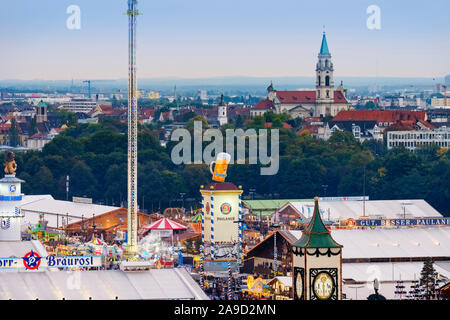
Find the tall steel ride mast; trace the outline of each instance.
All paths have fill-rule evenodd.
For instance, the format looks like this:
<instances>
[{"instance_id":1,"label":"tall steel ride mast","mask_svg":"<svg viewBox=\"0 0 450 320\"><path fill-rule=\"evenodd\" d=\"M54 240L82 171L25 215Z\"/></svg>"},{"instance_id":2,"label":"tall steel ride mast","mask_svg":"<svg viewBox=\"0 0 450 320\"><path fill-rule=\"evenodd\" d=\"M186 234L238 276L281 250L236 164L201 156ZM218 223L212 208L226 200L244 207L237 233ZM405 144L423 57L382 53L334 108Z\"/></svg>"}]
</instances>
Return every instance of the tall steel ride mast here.
<instances>
[{"instance_id":1,"label":"tall steel ride mast","mask_svg":"<svg viewBox=\"0 0 450 320\"><path fill-rule=\"evenodd\" d=\"M131 256L137 252L137 97L136 92L137 88L136 73L136 16L139 14L137 8L137 0L128 0L128 10L127 12L129 24L129 42L128 53L129 57L128 84L128 207L127 218L128 226L127 251Z\"/></svg>"}]
</instances>

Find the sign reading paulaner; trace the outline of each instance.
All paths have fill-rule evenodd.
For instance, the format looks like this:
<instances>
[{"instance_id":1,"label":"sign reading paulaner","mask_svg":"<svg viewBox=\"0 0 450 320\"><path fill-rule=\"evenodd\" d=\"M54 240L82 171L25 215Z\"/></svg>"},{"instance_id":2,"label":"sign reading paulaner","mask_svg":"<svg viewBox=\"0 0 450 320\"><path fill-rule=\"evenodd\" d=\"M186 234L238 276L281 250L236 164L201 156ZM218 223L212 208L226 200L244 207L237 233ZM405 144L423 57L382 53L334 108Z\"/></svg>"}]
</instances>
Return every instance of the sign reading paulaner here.
<instances>
[{"instance_id":1,"label":"sign reading paulaner","mask_svg":"<svg viewBox=\"0 0 450 320\"><path fill-rule=\"evenodd\" d=\"M40 268L62 268L69 267L67 268L80 267L102 267L102 256L59 256L49 255L45 257L41 257L36 251L30 251L23 256L25 257L20 257L0 258L0 269L19 269L34 270Z\"/></svg>"}]
</instances>

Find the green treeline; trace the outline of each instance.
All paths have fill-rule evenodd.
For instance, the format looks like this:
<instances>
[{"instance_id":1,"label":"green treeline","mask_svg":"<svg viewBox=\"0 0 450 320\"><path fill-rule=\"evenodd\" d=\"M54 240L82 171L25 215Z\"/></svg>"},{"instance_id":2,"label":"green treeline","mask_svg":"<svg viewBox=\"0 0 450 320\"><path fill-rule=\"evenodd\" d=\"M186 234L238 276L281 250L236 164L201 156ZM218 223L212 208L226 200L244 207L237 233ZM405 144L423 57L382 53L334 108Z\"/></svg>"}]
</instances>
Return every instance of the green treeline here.
<instances>
[{"instance_id":1,"label":"green treeline","mask_svg":"<svg viewBox=\"0 0 450 320\"><path fill-rule=\"evenodd\" d=\"M317 196L346 196L363 195L365 179L365 193L372 199L424 199L444 215L450 216L450 151L434 146L423 148L414 153L401 149L387 150L382 142L368 141L362 144L355 140L350 132L335 132L328 141L315 139L305 132L298 135L290 130L280 129L280 164L278 174L271 176L261 176L259 165L235 164L229 168L227 181L243 186L245 197L250 189L255 189L255 198L310 198ZM51 194L57 199L66 199L66 175L70 176L69 200L74 196L84 196L93 198L94 202L118 206L127 199L127 144L126 125L115 121L107 121L99 124L78 124L68 128L46 145L41 152L16 153L17 176L26 181L22 186L24 194ZM209 184L211 176L207 165L174 165L170 159L171 149L176 143L169 142L166 148L160 146L157 130L152 130L148 127L140 127L138 142L138 198L140 207L148 210L181 205L180 193L184 193L185 208L198 207L200 198L199 186ZM246 121L246 128L264 128L264 121L258 117L252 121ZM282 127L282 119L273 119L273 127Z\"/></svg>"}]
</instances>

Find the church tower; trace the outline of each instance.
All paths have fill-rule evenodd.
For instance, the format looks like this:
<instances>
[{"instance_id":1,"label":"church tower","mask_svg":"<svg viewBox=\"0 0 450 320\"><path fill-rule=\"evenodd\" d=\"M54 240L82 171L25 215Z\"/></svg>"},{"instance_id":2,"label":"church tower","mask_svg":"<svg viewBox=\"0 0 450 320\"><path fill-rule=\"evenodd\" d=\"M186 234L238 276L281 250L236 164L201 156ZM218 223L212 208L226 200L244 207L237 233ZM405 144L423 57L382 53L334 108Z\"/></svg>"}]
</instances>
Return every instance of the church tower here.
<instances>
[{"instance_id":1,"label":"church tower","mask_svg":"<svg viewBox=\"0 0 450 320\"><path fill-rule=\"evenodd\" d=\"M315 200L314 212L308 226L302 233L301 237L293 246L293 274L294 300L342 300L342 246L335 241L321 219L317 196Z\"/></svg>"},{"instance_id":2,"label":"church tower","mask_svg":"<svg viewBox=\"0 0 450 320\"><path fill-rule=\"evenodd\" d=\"M334 72L333 64L331 61L331 55L328 48L325 32L323 34L321 46L316 67L316 105L315 116L319 116L321 115L325 116L331 114L331 106L334 102L334 89L333 70Z\"/></svg>"},{"instance_id":3,"label":"church tower","mask_svg":"<svg viewBox=\"0 0 450 320\"><path fill-rule=\"evenodd\" d=\"M41 100L36 107L36 122L39 123L46 122L47 120L47 105Z\"/></svg>"},{"instance_id":4,"label":"church tower","mask_svg":"<svg viewBox=\"0 0 450 320\"><path fill-rule=\"evenodd\" d=\"M218 107L218 121L220 126L221 126L228 123L227 115L227 107L224 101L224 97L222 93L220 103Z\"/></svg>"}]
</instances>

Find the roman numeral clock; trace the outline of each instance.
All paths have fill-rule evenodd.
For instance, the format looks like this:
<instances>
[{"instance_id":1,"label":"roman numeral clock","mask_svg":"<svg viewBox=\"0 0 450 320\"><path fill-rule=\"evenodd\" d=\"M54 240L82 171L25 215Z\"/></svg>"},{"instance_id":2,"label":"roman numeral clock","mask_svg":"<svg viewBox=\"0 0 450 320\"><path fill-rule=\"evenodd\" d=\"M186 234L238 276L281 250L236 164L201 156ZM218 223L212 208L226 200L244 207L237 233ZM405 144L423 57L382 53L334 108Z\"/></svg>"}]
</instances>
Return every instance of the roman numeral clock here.
<instances>
[{"instance_id":1,"label":"roman numeral clock","mask_svg":"<svg viewBox=\"0 0 450 320\"><path fill-rule=\"evenodd\" d=\"M342 250L343 246L334 241L329 231L321 219L319 211L318 199L316 196L315 201L314 213L308 226L303 232L301 237L293 246L293 296L294 300L338 300L342 299Z\"/></svg>"}]
</instances>

